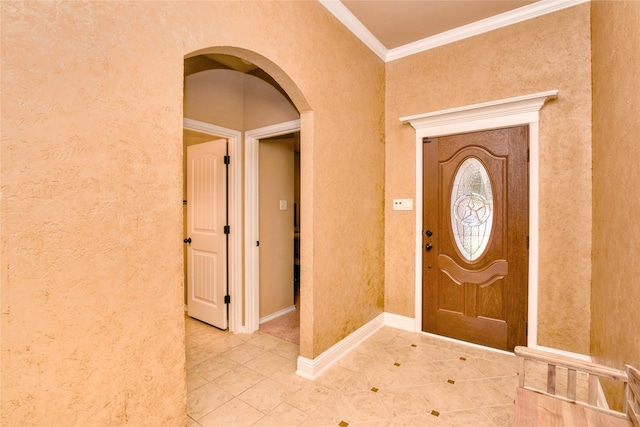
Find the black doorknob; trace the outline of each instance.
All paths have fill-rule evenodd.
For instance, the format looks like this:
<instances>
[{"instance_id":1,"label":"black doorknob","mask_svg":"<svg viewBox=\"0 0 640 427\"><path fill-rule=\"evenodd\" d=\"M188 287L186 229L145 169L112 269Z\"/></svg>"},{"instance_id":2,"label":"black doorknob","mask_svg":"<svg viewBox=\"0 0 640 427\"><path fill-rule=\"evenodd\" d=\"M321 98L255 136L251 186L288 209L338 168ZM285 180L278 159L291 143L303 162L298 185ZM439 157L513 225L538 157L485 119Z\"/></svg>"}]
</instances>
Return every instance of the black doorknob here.
<instances>
[{"instance_id":1,"label":"black doorknob","mask_svg":"<svg viewBox=\"0 0 640 427\"><path fill-rule=\"evenodd\" d=\"M428 252L429 251L433 248L433 245L429 243L429 245L428 243L425 248Z\"/></svg>"},{"instance_id":2,"label":"black doorknob","mask_svg":"<svg viewBox=\"0 0 640 427\"><path fill-rule=\"evenodd\" d=\"M427 230L426 233L426 235L430 237L433 234L431 230Z\"/></svg>"},{"instance_id":3,"label":"black doorknob","mask_svg":"<svg viewBox=\"0 0 640 427\"><path fill-rule=\"evenodd\" d=\"M190 244L191 243L191 239L190 237L185 239L184 238L184 243L186 243Z\"/></svg>"}]
</instances>

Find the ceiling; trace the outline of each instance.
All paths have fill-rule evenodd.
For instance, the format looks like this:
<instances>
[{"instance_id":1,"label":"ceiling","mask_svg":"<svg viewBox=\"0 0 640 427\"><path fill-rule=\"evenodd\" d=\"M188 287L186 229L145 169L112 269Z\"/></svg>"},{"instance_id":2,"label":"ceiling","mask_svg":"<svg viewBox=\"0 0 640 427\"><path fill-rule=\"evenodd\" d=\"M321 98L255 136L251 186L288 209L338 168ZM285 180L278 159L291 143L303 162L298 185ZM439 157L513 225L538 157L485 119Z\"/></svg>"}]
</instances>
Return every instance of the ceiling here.
<instances>
[{"instance_id":1,"label":"ceiling","mask_svg":"<svg viewBox=\"0 0 640 427\"><path fill-rule=\"evenodd\" d=\"M590 1L591 0L316 0L323 6L385 62L391 61L486 32ZM216 54L207 54L185 59L185 76L210 69L221 69L234 70L261 78L273 86L289 99L283 89L265 72L251 63L233 56Z\"/></svg>"},{"instance_id":2,"label":"ceiling","mask_svg":"<svg viewBox=\"0 0 640 427\"><path fill-rule=\"evenodd\" d=\"M451 30L525 6L536 2L536 0L492 0L430 0L414 1L399 0L395 1L387 0L342 0L342 4L362 23L385 48L389 50Z\"/></svg>"},{"instance_id":3,"label":"ceiling","mask_svg":"<svg viewBox=\"0 0 640 427\"><path fill-rule=\"evenodd\" d=\"M236 71L256 77L268 83L281 93L287 100L293 104L289 96L279 84L267 73L260 68L248 61L237 57L223 54L204 54L184 59L184 77L203 71L219 69Z\"/></svg>"},{"instance_id":4,"label":"ceiling","mask_svg":"<svg viewBox=\"0 0 640 427\"><path fill-rule=\"evenodd\" d=\"M420 52L550 13L590 1L591 0L317 0L343 24L384 61L388 62Z\"/></svg>"}]
</instances>

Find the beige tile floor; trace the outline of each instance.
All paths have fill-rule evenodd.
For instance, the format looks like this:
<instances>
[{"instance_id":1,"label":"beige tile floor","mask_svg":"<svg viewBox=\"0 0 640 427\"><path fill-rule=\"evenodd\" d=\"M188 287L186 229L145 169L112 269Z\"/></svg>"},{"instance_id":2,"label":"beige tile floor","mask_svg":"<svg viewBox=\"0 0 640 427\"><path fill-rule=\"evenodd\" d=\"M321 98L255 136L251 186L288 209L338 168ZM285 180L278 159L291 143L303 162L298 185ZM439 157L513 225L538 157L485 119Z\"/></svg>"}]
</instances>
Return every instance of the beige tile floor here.
<instances>
[{"instance_id":1,"label":"beige tile floor","mask_svg":"<svg viewBox=\"0 0 640 427\"><path fill-rule=\"evenodd\" d=\"M511 426L517 383L518 360L512 355L452 342L421 334L384 327L313 381L307 380L295 374L299 346L259 332L252 334L233 334L221 331L187 317L186 323L187 379L187 398L188 426L420 426Z\"/></svg>"}]
</instances>

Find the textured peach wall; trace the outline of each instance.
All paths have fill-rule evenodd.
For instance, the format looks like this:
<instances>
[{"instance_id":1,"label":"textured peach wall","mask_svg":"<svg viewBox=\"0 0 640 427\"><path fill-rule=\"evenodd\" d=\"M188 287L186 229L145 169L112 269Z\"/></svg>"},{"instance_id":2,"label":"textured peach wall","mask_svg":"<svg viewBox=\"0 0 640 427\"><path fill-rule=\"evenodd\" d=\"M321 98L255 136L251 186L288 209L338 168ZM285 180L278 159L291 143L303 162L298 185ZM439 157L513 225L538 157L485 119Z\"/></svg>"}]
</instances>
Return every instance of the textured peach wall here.
<instances>
[{"instance_id":1,"label":"textured peach wall","mask_svg":"<svg viewBox=\"0 0 640 427\"><path fill-rule=\"evenodd\" d=\"M384 64L316 2L204 2L1 2L2 68L2 177L1 400L3 425L181 425L185 419L185 395L181 195L183 56L206 49L243 56L266 70L287 90L302 113L302 190L303 276L302 355L312 358L383 311Z\"/></svg>"},{"instance_id":2,"label":"textured peach wall","mask_svg":"<svg viewBox=\"0 0 640 427\"><path fill-rule=\"evenodd\" d=\"M257 77L249 75L245 75L244 80L244 118L243 129L247 131L275 124L296 120L300 118L299 113L291 103L272 86Z\"/></svg>"},{"instance_id":3,"label":"textured peach wall","mask_svg":"<svg viewBox=\"0 0 640 427\"><path fill-rule=\"evenodd\" d=\"M271 125L299 119L299 113L284 96L272 86L257 77L230 70L208 70L187 76L185 80L184 103L184 117L240 131L246 131Z\"/></svg>"},{"instance_id":4,"label":"textured peach wall","mask_svg":"<svg viewBox=\"0 0 640 427\"><path fill-rule=\"evenodd\" d=\"M406 116L556 89L560 91L558 99L542 107L540 126L540 195L539 344L581 353L589 353L591 224L591 97L589 5L581 5L402 59L387 63L386 116L386 166L385 311L414 317L414 294L415 212L391 211L391 198L415 197L415 131L408 125L402 125L398 119Z\"/></svg>"},{"instance_id":5,"label":"textured peach wall","mask_svg":"<svg viewBox=\"0 0 640 427\"><path fill-rule=\"evenodd\" d=\"M245 130L243 126L244 120L244 74L231 70L219 70L207 70L186 76L184 80L184 117L195 120L239 131Z\"/></svg>"},{"instance_id":6,"label":"textured peach wall","mask_svg":"<svg viewBox=\"0 0 640 427\"><path fill-rule=\"evenodd\" d=\"M637 86L640 73L640 3L635 1L615 2L592 2L593 114L594 199L592 311L591 353L596 361L621 369L627 364L640 365L640 312L638 308L640 297L640 264L637 259L640 252L640 231L637 214L640 210L640 199L636 196L640 181L640 146L637 139L640 134L640 91Z\"/></svg>"}]
</instances>

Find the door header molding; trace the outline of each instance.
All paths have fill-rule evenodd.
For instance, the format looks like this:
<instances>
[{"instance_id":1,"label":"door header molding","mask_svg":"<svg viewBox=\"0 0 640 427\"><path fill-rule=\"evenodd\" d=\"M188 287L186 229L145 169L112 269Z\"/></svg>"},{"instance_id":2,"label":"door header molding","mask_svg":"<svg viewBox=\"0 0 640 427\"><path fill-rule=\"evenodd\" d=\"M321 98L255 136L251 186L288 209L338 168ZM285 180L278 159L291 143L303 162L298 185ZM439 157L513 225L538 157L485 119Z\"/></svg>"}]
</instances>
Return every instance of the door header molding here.
<instances>
[{"instance_id":1,"label":"door header molding","mask_svg":"<svg viewBox=\"0 0 640 427\"><path fill-rule=\"evenodd\" d=\"M538 113L546 101L557 98L558 90L549 91L499 100L410 116L400 118L400 122L410 125L423 136L441 136L449 134L488 129L538 121Z\"/></svg>"}]
</instances>

